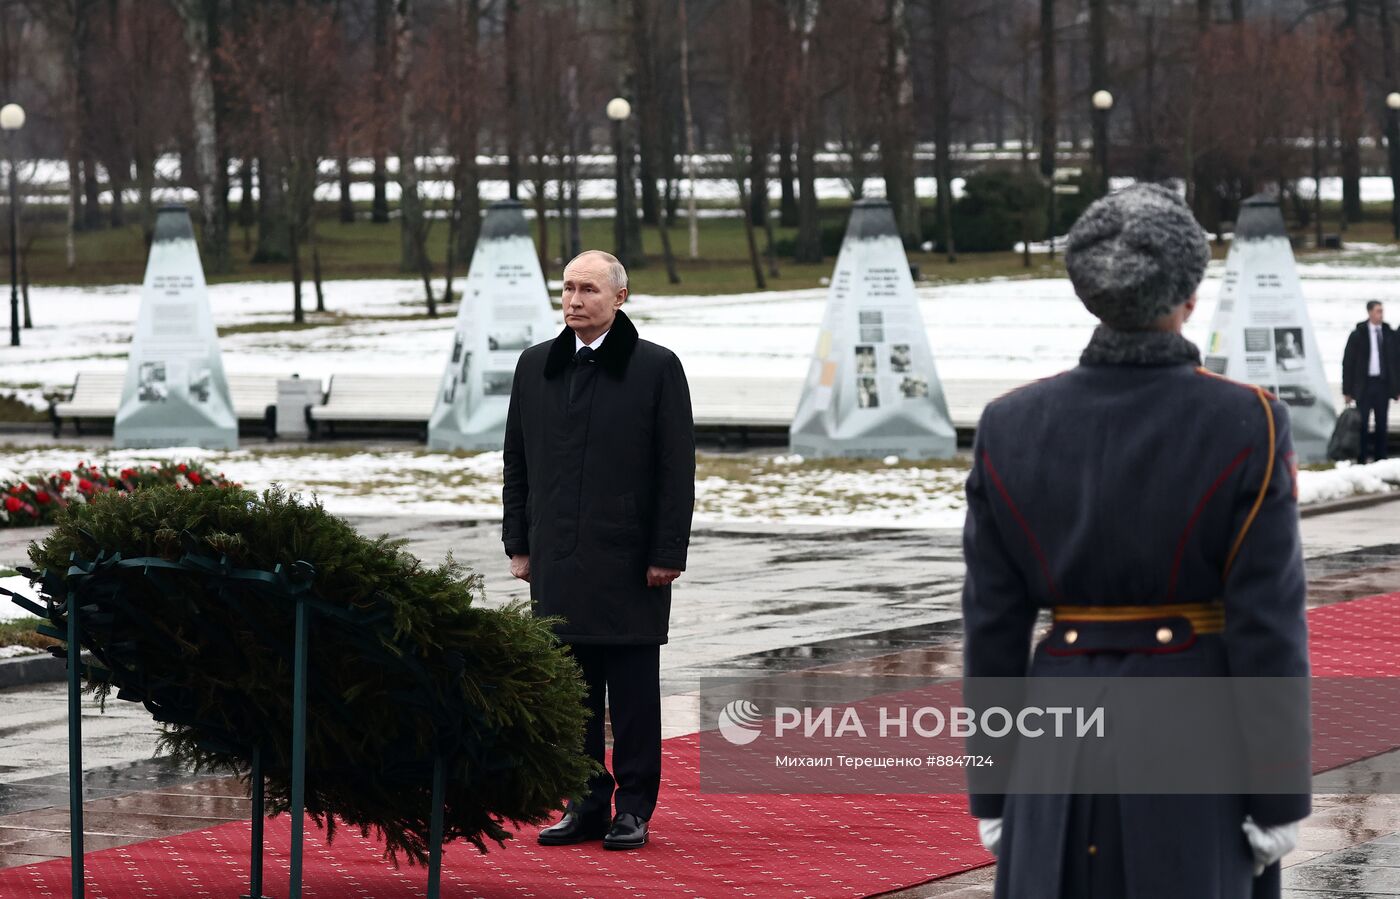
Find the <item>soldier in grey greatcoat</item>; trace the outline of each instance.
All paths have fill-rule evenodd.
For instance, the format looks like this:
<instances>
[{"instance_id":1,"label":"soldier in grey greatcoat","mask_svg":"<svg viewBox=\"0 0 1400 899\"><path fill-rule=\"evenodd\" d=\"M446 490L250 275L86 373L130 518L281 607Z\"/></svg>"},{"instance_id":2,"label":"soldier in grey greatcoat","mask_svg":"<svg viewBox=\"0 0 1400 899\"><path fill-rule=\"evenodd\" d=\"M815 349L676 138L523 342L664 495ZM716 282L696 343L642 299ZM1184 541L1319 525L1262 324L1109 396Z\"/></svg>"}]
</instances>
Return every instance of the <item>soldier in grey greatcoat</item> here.
<instances>
[{"instance_id":1,"label":"soldier in grey greatcoat","mask_svg":"<svg viewBox=\"0 0 1400 899\"><path fill-rule=\"evenodd\" d=\"M965 526L965 673L969 677L1131 676L1302 677L1308 673L1304 574L1296 504L1295 465L1286 406L1262 389L1217 377L1201 368L1199 351L1181 334L1210 254L1203 231L1174 192L1141 184L1094 202L1070 232L1065 263L1077 294L1101 323L1074 369L1015 391L988 405L978 427ZM996 896L1137 899L1237 899L1280 895L1278 861L1296 842L1297 823L1311 811L1309 795L998 795L974 792L970 803L985 843L998 857ZM1048 607L1055 621L1047 637L1031 647L1037 614Z\"/></svg>"}]
</instances>

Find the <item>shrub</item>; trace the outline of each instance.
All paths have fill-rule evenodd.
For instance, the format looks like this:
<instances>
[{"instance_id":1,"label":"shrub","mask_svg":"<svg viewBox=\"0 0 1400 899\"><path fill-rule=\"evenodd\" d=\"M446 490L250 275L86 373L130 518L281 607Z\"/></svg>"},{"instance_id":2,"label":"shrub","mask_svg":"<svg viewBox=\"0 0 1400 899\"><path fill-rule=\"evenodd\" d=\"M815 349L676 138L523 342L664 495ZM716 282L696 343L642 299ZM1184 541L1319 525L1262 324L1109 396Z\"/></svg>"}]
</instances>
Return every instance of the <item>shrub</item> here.
<instances>
[{"instance_id":1,"label":"shrub","mask_svg":"<svg viewBox=\"0 0 1400 899\"><path fill-rule=\"evenodd\" d=\"M954 241L958 252L993 252L1010 250L1028 234L1032 240L1043 239L1045 230L1045 189L1037 175L999 170L975 173L967 178L963 195L954 202L952 214ZM922 226L927 238L934 241L940 251L944 249L936 206L923 209Z\"/></svg>"}]
</instances>

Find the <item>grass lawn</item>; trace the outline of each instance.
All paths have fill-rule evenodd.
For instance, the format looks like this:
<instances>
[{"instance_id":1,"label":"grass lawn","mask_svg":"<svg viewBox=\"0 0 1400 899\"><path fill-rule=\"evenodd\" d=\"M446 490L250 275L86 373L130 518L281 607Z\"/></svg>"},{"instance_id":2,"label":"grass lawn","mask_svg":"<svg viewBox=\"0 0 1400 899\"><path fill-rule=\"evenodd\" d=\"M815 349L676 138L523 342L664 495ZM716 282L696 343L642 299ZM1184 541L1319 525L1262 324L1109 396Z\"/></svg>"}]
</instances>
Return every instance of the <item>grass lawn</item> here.
<instances>
[{"instance_id":1,"label":"grass lawn","mask_svg":"<svg viewBox=\"0 0 1400 899\"><path fill-rule=\"evenodd\" d=\"M656 227L643 227L642 241L647 261L631 272L634 292L652 294L717 294L755 291L743 224L738 218L701 218L700 223L700 259L688 259L688 229L683 218L670 234L682 284L669 285L660 251L660 238ZM144 273L146 254L139 225L81 233L76 236L77 266L67 270L63 224L55 218L32 224L40 230L28 260L34 285L96 285L140 283ZM326 278L416 278L399 268L400 234L398 223L371 224L365 216L353 224L341 224L326 205L319 227L323 271ZM953 282L993 277L1058 274L1063 266L1040 256L1033 257L1031 269L1024 268L1022 258L1014 253L966 254L950 265L942 255L915 251L908 255L929 280ZM290 281L290 264L253 264L250 257L257 233L235 227L231 241L235 269L229 274L208 276L211 282L260 280ZM834 257L813 265L796 265L790 258L778 257L779 277L772 278L764 267L769 289L812 288L831 273ZM612 218L583 219L581 240L585 246L612 248ZM435 276L441 277L446 237L445 223L435 221L428 238ZM558 222L551 219L548 238L551 261L546 277L560 277ZM844 220L845 207L830 207L825 213L828 226ZM775 226L775 240L795 237L795 229ZM466 275L466 261L458 261L457 278ZM305 277L310 278L310 255L304 257ZM761 254L766 242L761 231L757 235Z\"/></svg>"}]
</instances>

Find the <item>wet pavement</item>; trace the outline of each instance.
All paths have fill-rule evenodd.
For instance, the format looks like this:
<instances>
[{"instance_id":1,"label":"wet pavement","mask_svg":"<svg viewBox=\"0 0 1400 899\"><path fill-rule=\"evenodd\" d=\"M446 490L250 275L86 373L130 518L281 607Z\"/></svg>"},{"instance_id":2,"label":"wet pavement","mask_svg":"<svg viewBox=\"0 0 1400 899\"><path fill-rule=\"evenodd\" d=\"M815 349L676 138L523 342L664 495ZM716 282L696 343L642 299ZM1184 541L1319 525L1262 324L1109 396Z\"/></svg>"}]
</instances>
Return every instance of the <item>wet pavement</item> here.
<instances>
[{"instance_id":1,"label":"wet pavement","mask_svg":"<svg viewBox=\"0 0 1400 899\"><path fill-rule=\"evenodd\" d=\"M670 643L662 650L663 728L668 738L700 729L697 692L701 677L744 677L803 670L859 676L954 676L961 671L961 625L958 607L962 573L959 533L953 531L729 525L696 529L688 571L675 588ZM112 701L104 714L93 705L83 713L88 848L100 849L247 818L249 806L242 784L228 778L195 778L156 758L156 729L140 706ZM54 684L0 691L0 868L67 854L66 724L63 686ZM1400 895L1400 796L1316 796L1315 813L1302 827L1299 849L1287 858L1284 895L1296 899ZM1311 606L1400 590L1400 502L1304 519L1303 525ZM509 577L497 525L424 518L351 520L365 533L404 537L410 551L436 562L450 553L484 573L487 604L496 605L526 596L525 586ZM991 897L992 867L900 891L899 897ZM0 534L0 564L23 562L23 546L35 535L3 530Z\"/></svg>"}]
</instances>

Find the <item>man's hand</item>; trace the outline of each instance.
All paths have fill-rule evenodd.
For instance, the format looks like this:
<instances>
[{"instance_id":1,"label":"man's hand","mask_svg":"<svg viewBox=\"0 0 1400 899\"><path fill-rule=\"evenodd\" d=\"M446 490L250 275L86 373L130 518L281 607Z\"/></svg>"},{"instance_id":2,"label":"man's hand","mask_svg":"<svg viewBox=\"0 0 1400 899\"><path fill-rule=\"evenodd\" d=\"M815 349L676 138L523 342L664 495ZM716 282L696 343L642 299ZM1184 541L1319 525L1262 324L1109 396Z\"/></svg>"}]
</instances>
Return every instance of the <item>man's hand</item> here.
<instances>
[{"instance_id":1,"label":"man's hand","mask_svg":"<svg viewBox=\"0 0 1400 899\"><path fill-rule=\"evenodd\" d=\"M529 554L524 555L512 555L510 561L510 572L513 577L529 582L530 580L530 567Z\"/></svg>"},{"instance_id":2,"label":"man's hand","mask_svg":"<svg viewBox=\"0 0 1400 899\"><path fill-rule=\"evenodd\" d=\"M1352 397L1344 394L1344 404L1348 406L1353 405L1354 401Z\"/></svg>"},{"instance_id":3,"label":"man's hand","mask_svg":"<svg viewBox=\"0 0 1400 899\"><path fill-rule=\"evenodd\" d=\"M678 569L665 568L656 566L649 566L647 573L647 585L650 587L662 587L670 584L680 576L682 572Z\"/></svg>"}]
</instances>

